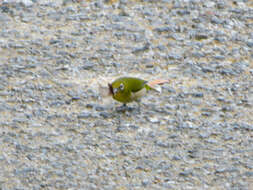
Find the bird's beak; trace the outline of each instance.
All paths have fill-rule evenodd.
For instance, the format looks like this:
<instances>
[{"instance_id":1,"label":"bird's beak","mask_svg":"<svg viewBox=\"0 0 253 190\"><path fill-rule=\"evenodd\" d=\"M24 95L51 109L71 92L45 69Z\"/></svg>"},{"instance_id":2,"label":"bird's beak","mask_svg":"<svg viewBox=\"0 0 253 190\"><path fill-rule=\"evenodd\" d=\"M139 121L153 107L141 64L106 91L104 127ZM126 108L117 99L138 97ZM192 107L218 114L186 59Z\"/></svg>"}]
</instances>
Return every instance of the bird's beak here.
<instances>
[{"instance_id":1,"label":"bird's beak","mask_svg":"<svg viewBox=\"0 0 253 190\"><path fill-rule=\"evenodd\" d=\"M109 91L109 95L114 95L114 93L112 85L109 83L108 82Z\"/></svg>"}]
</instances>

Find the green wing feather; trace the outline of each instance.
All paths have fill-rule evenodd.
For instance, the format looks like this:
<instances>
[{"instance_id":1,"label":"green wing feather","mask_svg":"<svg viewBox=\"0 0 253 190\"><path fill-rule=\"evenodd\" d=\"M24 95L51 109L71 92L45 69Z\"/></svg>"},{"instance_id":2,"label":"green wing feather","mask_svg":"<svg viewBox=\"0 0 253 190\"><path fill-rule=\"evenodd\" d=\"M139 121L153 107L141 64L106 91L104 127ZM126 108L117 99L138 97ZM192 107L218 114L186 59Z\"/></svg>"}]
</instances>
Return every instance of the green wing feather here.
<instances>
[{"instance_id":1,"label":"green wing feather","mask_svg":"<svg viewBox=\"0 0 253 190\"><path fill-rule=\"evenodd\" d=\"M121 83L123 83L126 89L130 90L132 92L137 92L143 88L147 82L147 81L137 78L131 77L123 77L119 78L112 83L113 88L118 88Z\"/></svg>"},{"instance_id":2,"label":"green wing feather","mask_svg":"<svg viewBox=\"0 0 253 190\"><path fill-rule=\"evenodd\" d=\"M131 92L137 92L145 87L147 83L147 81L137 78L128 78L129 82L128 85L129 83L129 89L131 89Z\"/></svg>"}]
</instances>

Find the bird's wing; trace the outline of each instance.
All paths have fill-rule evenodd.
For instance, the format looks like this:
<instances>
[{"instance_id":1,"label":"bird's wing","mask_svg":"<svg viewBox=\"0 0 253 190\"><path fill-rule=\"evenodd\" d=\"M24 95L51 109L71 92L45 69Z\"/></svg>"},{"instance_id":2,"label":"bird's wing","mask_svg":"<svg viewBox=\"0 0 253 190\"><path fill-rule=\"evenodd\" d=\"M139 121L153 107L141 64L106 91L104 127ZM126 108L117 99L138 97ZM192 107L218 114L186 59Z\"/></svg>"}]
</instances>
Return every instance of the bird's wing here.
<instances>
[{"instance_id":1,"label":"bird's wing","mask_svg":"<svg viewBox=\"0 0 253 190\"><path fill-rule=\"evenodd\" d=\"M145 84L147 84L147 81L141 80L135 81L135 84L132 86L131 91L133 92L137 92L144 88Z\"/></svg>"}]
</instances>

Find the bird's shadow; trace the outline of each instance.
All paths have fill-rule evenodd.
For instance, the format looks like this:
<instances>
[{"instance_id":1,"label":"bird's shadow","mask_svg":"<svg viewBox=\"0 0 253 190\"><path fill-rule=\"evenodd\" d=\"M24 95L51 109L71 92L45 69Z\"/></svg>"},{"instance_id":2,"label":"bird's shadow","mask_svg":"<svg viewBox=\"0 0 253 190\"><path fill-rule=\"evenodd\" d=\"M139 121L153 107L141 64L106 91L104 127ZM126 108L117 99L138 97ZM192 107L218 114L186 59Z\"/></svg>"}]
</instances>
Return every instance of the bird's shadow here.
<instances>
[{"instance_id":1,"label":"bird's shadow","mask_svg":"<svg viewBox=\"0 0 253 190\"><path fill-rule=\"evenodd\" d=\"M125 104L121 105L123 106L119 106L115 108L115 111L118 113L124 113L128 112L129 113L133 113L137 112L140 113L141 111L141 110L140 106L135 107L137 106L132 107L128 106Z\"/></svg>"}]
</instances>

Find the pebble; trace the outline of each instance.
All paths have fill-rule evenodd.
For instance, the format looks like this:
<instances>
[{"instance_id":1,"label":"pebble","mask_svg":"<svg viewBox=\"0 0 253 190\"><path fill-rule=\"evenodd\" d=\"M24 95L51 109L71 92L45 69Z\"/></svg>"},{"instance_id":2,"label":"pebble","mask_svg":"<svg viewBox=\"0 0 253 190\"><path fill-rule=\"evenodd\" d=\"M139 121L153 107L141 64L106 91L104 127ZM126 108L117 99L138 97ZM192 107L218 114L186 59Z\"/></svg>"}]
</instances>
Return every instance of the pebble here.
<instances>
[{"instance_id":1,"label":"pebble","mask_svg":"<svg viewBox=\"0 0 253 190\"><path fill-rule=\"evenodd\" d=\"M6 14L0 14L0 22L4 22L3 23L10 21L10 18L6 16L4 15ZM8 11L2 7L3 8L1 8L3 12L4 12Z\"/></svg>"},{"instance_id":2,"label":"pebble","mask_svg":"<svg viewBox=\"0 0 253 190\"><path fill-rule=\"evenodd\" d=\"M108 118L111 117L111 114L107 112L101 112L98 114L104 118Z\"/></svg>"},{"instance_id":3,"label":"pebble","mask_svg":"<svg viewBox=\"0 0 253 190\"><path fill-rule=\"evenodd\" d=\"M204 97L204 94L201 92L196 92L191 94L193 95L191 96L195 97L200 98Z\"/></svg>"},{"instance_id":4,"label":"pebble","mask_svg":"<svg viewBox=\"0 0 253 190\"><path fill-rule=\"evenodd\" d=\"M147 119L152 123L159 123L160 122L158 118L154 117L151 117Z\"/></svg>"},{"instance_id":5,"label":"pebble","mask_svg":"<svg viewBox=\"0 0 253 190\"><path fill-rule=\"evenodd\" d=\"M132 53L137 54L143 52L147 50L149 50L150 46L149 42L148 44L147 42L143 47L139 47L134 49L133 51L132 49Z\"/></svg>"},{"instance_id":6,"label":"pebble","mask_svg":"<svg viewBox=\"0 0 253 190\"><path fill-rule=\"evenodd\" d=\"M192 171L190 169L179 173L180 176L186 177L192 175Z\"/></svg>"},{"instance_id":7,"label":"pebble","mask_svg":"<svg viewBox=\"0 0 253 190\"><path fill-rule=\"evenodd\" d=\"M156 28L153 30L160 33L167 32L174 32L173 28L169 27L170 26L167 26L163 27Z\"/></svg>"},{"instance_id":8,"label":"pebble","mask_svg":"<svg viewBox=\"0 0 253 190\"><path fill-rule=\"evenodd\" d=\"M251 48L253 47L253 39L251 39L247 41L247 46Z\"/></svg>"},{"instance_id":9,"label":"pebble","mask_svg":"<svg viewBox=\"0 0 253 190\"><path fill-rule=\"evenodd\" d=\"M222 24L223 21L217 17L215 16L214 15L211 19L211 23L216 24Z\"/></svg>"},{"instance_id":10,"label":"pebble","mask_svg":"<svg viewBox=\"0 0 253 190\"><path fill-rule=\"evenodd\" d=\"M95 63L87 62L83 64L81 68L85 70L89 70L92 69L95 65Z\"/></svg>"},{"instance_id":11,"label":"pebble","mask_svg":"<svg viewBox=\"0 0 253 190\"><path fill-rule=\"evenodd\" d=\"M196 40L201 40L208 39L208 34L200 33L198 34L196 34L195 37Z\"/></svg>"},{"instance_id":12,"label":"pebble","mask_svg":"<svg viewBox=\"0 0 253 190\"><path fill-rule=\"evenodd\" d=\"M29 0L4 0L4 3L10 4L14 3L12 4L16 3L20 3L25 6L28 7L33 5L33 1Z\"/></svg>"},{"instance_id":13,"label":"pebble","mask_svg":"<svg viewBox=\"0 0 253 190\"><path fill-rule=\"evenodd\" d=\"M78 116L78 119L83 119L92 117L92 113L84 111L85 112L81 112Z\"/></svg>"}]
</instances>

